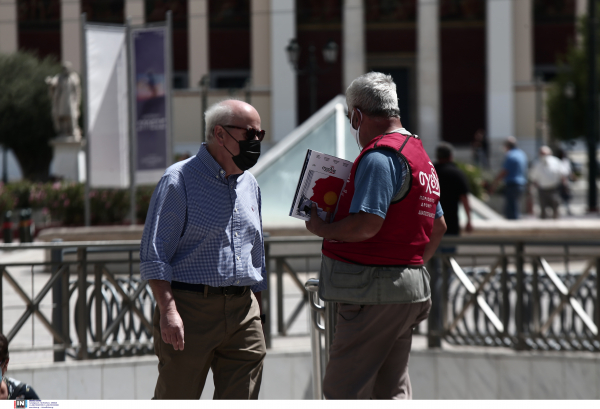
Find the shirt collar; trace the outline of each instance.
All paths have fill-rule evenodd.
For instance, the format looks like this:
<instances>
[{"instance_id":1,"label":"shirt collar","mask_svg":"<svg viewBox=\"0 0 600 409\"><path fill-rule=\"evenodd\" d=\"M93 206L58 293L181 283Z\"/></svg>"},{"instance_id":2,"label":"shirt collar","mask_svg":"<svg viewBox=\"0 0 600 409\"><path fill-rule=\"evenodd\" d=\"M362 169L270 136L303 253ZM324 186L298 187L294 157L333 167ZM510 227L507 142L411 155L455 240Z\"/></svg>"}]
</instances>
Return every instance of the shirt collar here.
<instances>
[{"instance_id":1,"label":"shirt collar","mask_svg":"<svg viewBox=\"0 0 600 409\"><path fill-rule=\"evenodd\" d=\"M208 150L206 142L203 142L196 156L197 156L206 167L211 175L214 175L214 177L220 179L226 183L228 183L228 179L225 177L226 173L225 171L212 156ZM245 173L238 175L230 175L229 180L231 183L239 182L239 178Z\"/></svg>"},{"instance_id":2,"label":"shirt collar","mask_svg":"<svg viewBox=\"0 0 600 409\"><path fill-rule=\"evenodd\" d=\"M406 135L413 135L403 127L402 128L398 128L394 130L391 132L389 133L398 133Z\"/></svg>"}]
</instances>

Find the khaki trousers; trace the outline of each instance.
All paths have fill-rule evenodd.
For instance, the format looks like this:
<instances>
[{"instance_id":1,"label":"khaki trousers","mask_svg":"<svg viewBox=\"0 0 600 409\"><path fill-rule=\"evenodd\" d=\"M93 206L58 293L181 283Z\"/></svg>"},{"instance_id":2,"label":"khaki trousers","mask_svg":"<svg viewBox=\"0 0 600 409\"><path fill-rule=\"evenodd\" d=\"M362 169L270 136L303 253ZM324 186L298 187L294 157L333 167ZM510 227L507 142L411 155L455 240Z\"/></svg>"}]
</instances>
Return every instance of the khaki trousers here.
<instances>
[{"instance_id":1,"label":"khaki trousers","mask_svg":"<svg viewBox=\"0 0 600 409\"><path fill-rule=\"evenodd\" d=\"M411 347L413 328L428 317L431 306L431 299L423 302L406 304L365 305L339 304L336 330L324 379L323 390L326 399L412 399L412 394L408 368L409 355Z\"/></svg>"},{"instance_id":2,"label":"khaki trousers","mask_svg":"<svg viewBox=\"0 0 600 409\"><path fill-rule=\"evenodd\" d=\"M184 349L176 352L172 345L163 342L160 330L160 309L156 308L153 320L154 349L159 359L158 369L159 373L154 395L154 399L199 399L202 393L209 368L213 371L215 390L213 399L258 399L266 348L260 318L258 302L250 290L240 295L226 295L208 294L206 299L202 293L179 290L172 290L176 305L184 325Z\"/></svg>"}]
</instances>

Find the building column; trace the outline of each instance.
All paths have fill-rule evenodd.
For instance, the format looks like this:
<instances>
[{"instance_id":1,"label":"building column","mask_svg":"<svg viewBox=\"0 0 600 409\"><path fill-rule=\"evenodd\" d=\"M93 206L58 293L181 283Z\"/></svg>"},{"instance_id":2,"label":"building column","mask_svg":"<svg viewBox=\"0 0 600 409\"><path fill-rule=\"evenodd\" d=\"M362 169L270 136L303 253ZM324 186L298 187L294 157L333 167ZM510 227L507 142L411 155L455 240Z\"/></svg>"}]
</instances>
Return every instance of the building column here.
<instances>
[{"instance_id":1,"label":"building column","mask_svg":"<svg viewBox=\"0 0 600 409\"><path fill-rule=\"evenodd\" d=\"M270 0L251 0L251 85L253 91L266 91L270 90L271 67L270 44L271 40L270 19ZM259 94L253 92L251 96L251 103L257 110L260 114L262 128L268 130L266 141L271 141L271 132L272 128L270 111L271 109L271 97L263 92Z\"/></svg>"},{"instance_id":2,"label":"building column","mask_svg":"<svg viewBox=\"0 0 600 409\"><path fill-rule=\"evenodd\" d=\"M81 32L80 21L81 9L79 1L65 0L61 0L61 60L71 62L74 71L81 73Z\"/></svg>"},{"instance_id":3,"label":"building column","mask_svg":"<svg viewBox=\"0 0 600 409\"><path fill-rule=\"evenodd\" d=\"M486 75L487 87L487 133L491 164L493 169L498 169L502 160L504 153L502 146L506 137L513 135L515 131L514 120L514 81L513 5L513 0L487 0L486 33L486 60L487 70Z\"/></svg>"},{"instance_id":4,"label":"building column","mask_svg":"<svg viewBox=\"0 0 600 409\"><path fill-rule=\"evenodd\" d=\"M209 54L209 45L208 0L188 0L188 40L189 76L189 87L192 88L197 86L202 77L210 73Z\"/></svg>"},{"instance_id":5,"label":"building column","mask_svg":"<svg viewBox=\"0 0 600 409\"><path fill-rule=\"evenodd\" d=\"M270 0L271 14L270 12L271 24L271 109L273 142L279 141L289 134L296 127L297 119L297 103L296 74L288 59L286 49L291 39L296 38L296 13L294 0Z\"/></svg>"},{"instance_id":6,"label":"building column","mask_svg":"<svg viewBox=\"0 0 600 409\"><path fill-rule=\"evenodd\" d=\"M540 119L537 104L540 102L536 100L536 89L533 76L534 67L533 58L533 0L520 0L513 3L514 29L514 79L515 83L514 108L515 127L514 136L518 139L520 147L531 157L536 156L536 122Z\"/></svg>"},{"instance_id":7,"label":"building column","mask_svg":"<svg viewBox=\"0 0 600 409\"><path fill-rule=\"evenodd\" d=\"M16 0L0 0L0 53L12 53L18 51L18 20L16 4Z\"/></svg>"},{"instance_id":8,"label":"building column","mask_svg":"<svg viewBox=\"0 0 600 409\"><path fill-rule=\"evenodd\" d=\"M343 50L342 54L343 62L343 79L342 88L344 92L352 81L357 77L365 73L366 69L365 46L365 15L364 11L363 0L343 0L343 37L342 44Z\"/></svg>"},{"instance_id":9,"label":"building column","mask_svg":"<svg viewBox=\"0 0 600 409\"><path fill-rule=\"evenodd\" d=\"M418 0L417 23L417 88L418 122L417 132L422 139L423 145L430 157L434 157L435 148L441 138L441 131L440 62L439 21L439 5L438 0Z\"/></svg>"},{"instance_id":10,"label":"building column","mask_svg":"<svg viewBox=\"0 0 600 409\"><path fill-rule=\"evenodd\" d=\"M125 19L131 18L131 25L143 25L145 22L145 5L144 0L126 0L125 5Z\"/></svg>"}]
</instances>

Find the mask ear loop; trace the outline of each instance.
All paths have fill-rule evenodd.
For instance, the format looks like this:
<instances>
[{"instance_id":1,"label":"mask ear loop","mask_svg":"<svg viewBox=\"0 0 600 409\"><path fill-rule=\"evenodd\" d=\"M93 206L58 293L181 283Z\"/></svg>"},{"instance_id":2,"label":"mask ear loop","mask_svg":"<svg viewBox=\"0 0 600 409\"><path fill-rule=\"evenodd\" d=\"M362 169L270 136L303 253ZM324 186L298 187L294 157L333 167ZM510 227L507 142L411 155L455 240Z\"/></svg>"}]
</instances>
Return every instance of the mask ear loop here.
<instances>
[{"instance_id":1,"label":"mask ear loop","mask_svg":"<svg viewBox=\"0 0 600 409\"><path fill-rule=\"evenodd\" d=\"M239 144L240 141L238 141L224 128L226 127L221 126L226 133ZM224 143L223 146L228 152L229 152L232 157L234 157L234 156L225 145Z\"/></svg>"},{"instance_id":2,"label":"mask ear loop","mask_svg":"<svg viewBox=\"0 0 600 409\"><path fill-rule=\"evenodd\" d=\"M359 149L359 152L361 152L363 148L360 144L359 140L360 132L360 125L359 125L356 131L355 138L355 140ZM356 109L360 115L360 116L361 126L362 124L362 114L358 108L356 108ZM351 127L353 127L352 122L354 111L353 109L351 116Z\"/></svg>"}]
</instances>

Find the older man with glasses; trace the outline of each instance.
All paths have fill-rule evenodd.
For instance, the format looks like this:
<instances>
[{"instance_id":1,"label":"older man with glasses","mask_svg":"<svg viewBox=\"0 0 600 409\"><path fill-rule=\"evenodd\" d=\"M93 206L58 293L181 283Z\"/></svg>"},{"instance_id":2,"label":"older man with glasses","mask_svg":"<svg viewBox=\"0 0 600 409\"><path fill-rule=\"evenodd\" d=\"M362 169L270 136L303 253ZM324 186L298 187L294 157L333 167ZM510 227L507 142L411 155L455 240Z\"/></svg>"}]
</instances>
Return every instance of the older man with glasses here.
<instances>
[{"instance_id":1,"label":"older man with glasses","mask_svg":"<svg viewBox=\"0 0 600 409\"><path fill-rule=\"evenodd\" d=\"M247 170L255 164L260 154L260 143L265 135L258 112L250 105L241 101L227 100L214 105L205 112L207 142L202 145L197 155L168 168L154 191L145 225L140 252L142 278L148 280L157 302L154 318L154 340L155 352L159 359L159 373L154 395L154 399L200 399L209 368L213 371L216 399L257 399L261 383L263 364L266 351L260 313L261 293L267 286L262 226L260 190L255 178Z\"/></svg>"}]
</instances>

